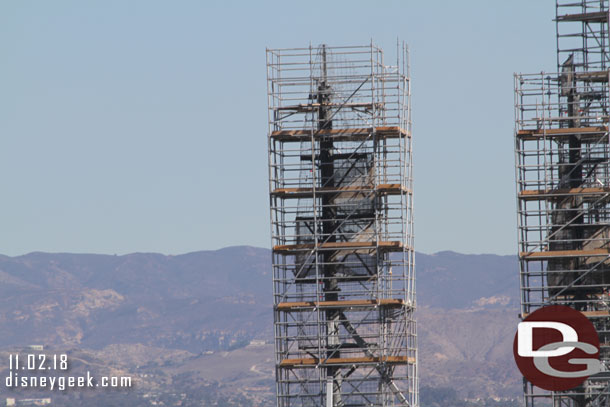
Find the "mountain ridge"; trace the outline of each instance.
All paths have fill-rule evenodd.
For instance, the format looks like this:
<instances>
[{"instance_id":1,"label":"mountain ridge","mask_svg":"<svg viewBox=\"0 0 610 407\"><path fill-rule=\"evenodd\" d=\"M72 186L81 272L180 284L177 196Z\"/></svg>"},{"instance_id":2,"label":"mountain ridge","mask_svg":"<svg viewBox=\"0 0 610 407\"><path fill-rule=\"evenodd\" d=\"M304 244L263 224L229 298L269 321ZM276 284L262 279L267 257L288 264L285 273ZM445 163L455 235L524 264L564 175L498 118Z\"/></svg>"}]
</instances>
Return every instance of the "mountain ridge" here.
<instances>
[{"instance_id":1,"label":"mountain ridge","mask_svg":"<svg viewBox=\"0 0 610 407\"><path fill-rule=\"evenodd\" d=\"M154 365L156 374L170 381L191 373L203 381L216 377L221 390L222 383L239 379L245 388L255 388L268 398L273 386L273 347L251 348L246 347L254 338L269 345L273 340L272 309L271 254L268 249L244 245L172 255L153 253L132 253L121 255L54 253L36 252L12 257L0 255L0 328L5 334L0 337L0 348L9 348L30 343L40 343L54 349L77 349L99 359L108 353L116 359L117 349L133 349L135 363L123 365L125 369ZM472 255L444 251L430 255L416 252L420 370L422 383L433 387L454 386L462 397L490 395L501 397L516 397L520 390L519 375L512 361L512 339L517 322L518 306L518 269L516 256ZM170 354L183 355L180 360L157 362L140 349L163 349ZM229 363L220 376L208 365L220 360Z\"/></svg>"}]
</instances>

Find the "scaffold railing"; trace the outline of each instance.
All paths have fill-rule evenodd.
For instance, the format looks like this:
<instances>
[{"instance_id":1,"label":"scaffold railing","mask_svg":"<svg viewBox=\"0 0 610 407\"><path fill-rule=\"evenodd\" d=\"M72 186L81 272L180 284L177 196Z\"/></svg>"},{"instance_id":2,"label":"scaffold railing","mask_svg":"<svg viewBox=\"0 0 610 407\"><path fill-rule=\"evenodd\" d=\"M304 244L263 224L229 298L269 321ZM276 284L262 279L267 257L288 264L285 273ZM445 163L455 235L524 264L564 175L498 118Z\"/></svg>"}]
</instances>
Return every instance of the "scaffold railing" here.
<instances>
[{"instance_id":1,"label":"scaffold railing","mask_svg":"<svg viewBox=\"0 0 610 407\"><path fill-rule=\"evenodd\" d=\"M541 307L553 304L567 305L581 312L590 319L598 332L601 345L600 359L606 370L610 367L610 158L609 124L608 5L607 0L589 1L556 0L557 47L557 71L515 75L515 150L521 302L521 318L525 317ZM544 405L577 407L610 405L608 371L591 377L580 386L565 392L549 392L538 389L524 379L524 406Z\"/></svg>"},{"instance_id":2,"label":"scaffold railing","mask_svg":"<svg viewBox=\"0 0 610 407\"><path fill-rule=\"evenodd\" d=\"M415 310L415 274L414 270L411 157L410 79L408 73L408 53L404 44L398 44L394 66L385 63L383 50L371 44L366 46L332 47L324 45L315 47L267 50L269 117L269 180L273 266L273 282L277 396L278 406L418 406Z\"/></svg>"}]
</instances>

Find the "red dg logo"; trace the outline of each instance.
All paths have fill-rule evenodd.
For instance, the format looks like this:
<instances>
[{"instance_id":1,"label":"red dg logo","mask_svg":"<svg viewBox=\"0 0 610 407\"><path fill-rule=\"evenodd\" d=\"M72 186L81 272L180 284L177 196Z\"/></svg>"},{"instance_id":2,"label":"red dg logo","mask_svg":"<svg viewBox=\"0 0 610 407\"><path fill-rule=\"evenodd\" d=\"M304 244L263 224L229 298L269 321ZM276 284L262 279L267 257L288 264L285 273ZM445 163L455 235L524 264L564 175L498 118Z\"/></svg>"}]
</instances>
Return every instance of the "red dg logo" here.
<instances>
[{"instance_id":1,"label":"red dg logo","mask_svg":"<svg viewBox=\"0 0 610 407\"><path fill-rule=\"evenodd\" d=\"M519 324L513 345L513 350L516 363L523 376L534 385L546 390L557 391L565 391L578 386L591 375L600 372L602 367L599 361L599 339L595 327L583 314L567 306L553 305L541 308L532 313Z\"/></svg>"}]
</instances>

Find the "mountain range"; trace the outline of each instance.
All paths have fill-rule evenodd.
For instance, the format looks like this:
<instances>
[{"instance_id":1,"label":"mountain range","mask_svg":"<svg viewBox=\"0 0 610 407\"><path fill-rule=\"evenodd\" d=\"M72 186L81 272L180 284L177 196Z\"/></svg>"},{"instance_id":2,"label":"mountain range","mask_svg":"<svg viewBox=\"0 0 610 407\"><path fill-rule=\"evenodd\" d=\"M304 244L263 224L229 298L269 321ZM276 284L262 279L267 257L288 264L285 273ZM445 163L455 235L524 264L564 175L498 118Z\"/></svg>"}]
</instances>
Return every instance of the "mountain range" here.
<instances>
[{"instance_id":1,"label":"mountain range","mask_svg":"<svg viewBox=\"0 0 610 407\"><path fill-rule=\"evenodd\" d=\"M53 253L37 252L15 257L0 256L0 346L6 352L36 344L45 345L45 352L67 352L78 361L74 369L123 372L136 380L137 388L113 395L114 405L149 405L151 400L169 405L189 405L190 400L206 400L217 405L252 406L269 404L273 397L273 371L271 270L269 249L237 246L213 251L203 251L174 256L151 253L115 255ZM452 389L460 400L511 400L517 398L521 389L520 377L512 359L512 341L518 320L518 269L516 256L469 255L446 251L430 255L416 254L420 383L425 390ZM83 395L75 393L54 395L55 405L74 405L74 397L87 397L89 405L106 405L109 395L101 392ZM45 392L8 390L16 398L41 395Z\"/></svg>"}]
</instances>

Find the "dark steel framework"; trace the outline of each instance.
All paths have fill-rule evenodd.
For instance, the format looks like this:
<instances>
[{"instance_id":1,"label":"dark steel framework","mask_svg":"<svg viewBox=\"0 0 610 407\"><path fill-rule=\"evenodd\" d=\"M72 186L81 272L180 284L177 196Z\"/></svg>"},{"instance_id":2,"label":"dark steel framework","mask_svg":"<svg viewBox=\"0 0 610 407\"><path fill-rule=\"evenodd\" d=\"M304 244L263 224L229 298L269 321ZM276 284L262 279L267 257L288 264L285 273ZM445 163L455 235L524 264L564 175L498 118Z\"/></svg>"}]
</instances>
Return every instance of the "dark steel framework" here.
<instances>
[{"instance_id":1,"label":"dark steel framework","mask_svg":"<svg viewBox=\"0 0 610 407\"><path fill-rule=\"evenodd\" d=\"M269 163L277 398L277 406L418 406L416 359L415 290L412 207L410 89L407 48L402 43L397 46L396 66L385 65L383 50L372 44L365 46L335 47L324 46L292 49L268 49L267 55L269 114Z\"/></svg>"},{"instance_id":2,"label":"dark steel framework","mask_svg":"<svg viewBox=\"0 0 610 407\"><path fill-rule=\"evenodd\" d=\"M610 363L610 299L608 292L610 281L610 150L608 134L609 71L608 0L565 1L556 0L557 73L515 74L515 140L522 319L540 307L552 304L564 304L579 310L590 319L598 330L601 344L600 357L607 370ZM567 392L545 392L524 381L524 406L544 405L563 406L610 406L609 374L602 373L593 376L581 386Z\"/></svg>"}]
</instances>

